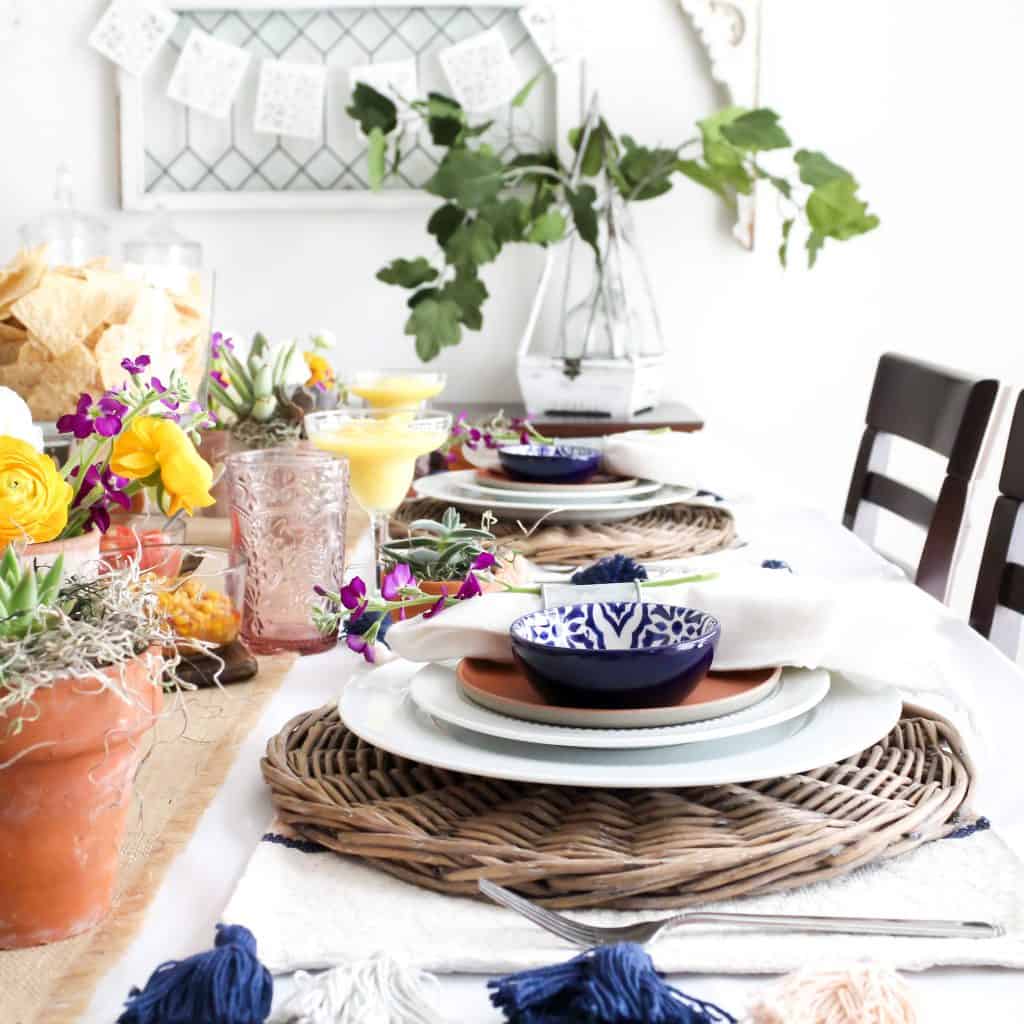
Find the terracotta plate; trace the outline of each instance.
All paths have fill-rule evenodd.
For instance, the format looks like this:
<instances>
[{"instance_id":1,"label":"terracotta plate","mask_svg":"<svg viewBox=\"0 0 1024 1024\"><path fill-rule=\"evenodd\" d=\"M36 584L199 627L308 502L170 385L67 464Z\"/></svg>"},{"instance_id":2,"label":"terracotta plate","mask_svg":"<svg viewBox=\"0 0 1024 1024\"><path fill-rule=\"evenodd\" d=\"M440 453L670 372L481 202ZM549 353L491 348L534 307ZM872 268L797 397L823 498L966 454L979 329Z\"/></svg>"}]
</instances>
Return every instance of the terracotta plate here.
<instances>
[{"instance_id":1,"label":"terracotta plate","mask_svg":"<svg viewBox=\"0 0 1024 1024\"><path fill-rule=\"evenodd\" d=\"M781 674L781 668L771 668L732 673L711 673L680 703L670 707L634 709L594 709L559 707L547 703L517 666L475 659L465 659L458 665L457 674L460 691L471 701L500 714L523 720L553 725L589 728L645 728L677 725L702 721L738 712L767 698L777 687Z\"/></svg>"}]
</instances>

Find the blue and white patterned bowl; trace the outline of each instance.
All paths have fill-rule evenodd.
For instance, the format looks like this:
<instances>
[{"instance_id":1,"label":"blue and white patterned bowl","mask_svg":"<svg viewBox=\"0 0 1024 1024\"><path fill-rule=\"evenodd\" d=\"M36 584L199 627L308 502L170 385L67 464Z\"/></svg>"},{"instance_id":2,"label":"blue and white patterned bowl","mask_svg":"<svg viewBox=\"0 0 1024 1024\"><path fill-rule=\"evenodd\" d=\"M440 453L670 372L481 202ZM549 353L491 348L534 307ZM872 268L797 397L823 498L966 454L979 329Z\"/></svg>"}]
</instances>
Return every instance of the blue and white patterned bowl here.
<instances>
[{"instance_id":1,"label":"blue and white patterned bowl","mask_svg":"<svg viewBox=\"0 0 1024 1024\"><path fill-rule=\"evenodd\" d=\"M668 706L684 699L708 673L720 633L719 622L707 612L678 606L630 601L561 606L530 613L514 621L509 629L514 658L534 685L551 704L591 708L635 708Z\"/></svg>"},{"instance_id":2,"label":"blue and white patterned bowl","mask_svg":"<svg viewBox=\"0 0 1024 1024\"><path fill-rule=\"evenodd\" d=\"M595 449L581 446L563 445L521 444L501 447L498 453L502 468L515 479L538 482L555 483L581 482L595 473L601 461L601 452Z\"/></svg>"}]
</instances>

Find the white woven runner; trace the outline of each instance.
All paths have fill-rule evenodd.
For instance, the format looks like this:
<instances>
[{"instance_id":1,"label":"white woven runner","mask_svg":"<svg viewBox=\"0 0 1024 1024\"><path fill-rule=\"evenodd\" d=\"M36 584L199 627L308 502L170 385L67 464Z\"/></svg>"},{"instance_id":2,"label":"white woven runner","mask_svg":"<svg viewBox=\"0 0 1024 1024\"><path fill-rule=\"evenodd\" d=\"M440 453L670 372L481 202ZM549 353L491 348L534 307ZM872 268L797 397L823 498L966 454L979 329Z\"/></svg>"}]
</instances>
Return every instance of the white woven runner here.
<instances>
[{"instance_id":1,"label":"white woven runner","mask_svg":"<svg viewBox=\"0 0 1024 1024\"><path fill-rule=\"evenodd\" d=\"M1024 864L992 831L936 841L892 862L863 868L846 877L793 891L709 906L753 912L988 920L1002 923L1007 934L995 939L923 939L771 933L689 926L663 937L651 950L658 969L668 972L728 974L778 973L813 964L868 956L896 968L917 970L943 965L1024 967ZM327 852L311 852L264 840L253 856L222 918L249 927L256 935L261 959L275 974L333 966L383 949L429 971L495 974L557 962L571 956L575 950L509 911L476 901L434 893L400 881L359 862ZM585 911L578 918L600 924L623 924L659 915L613 911Z\"/></svg>"}]
</instances>

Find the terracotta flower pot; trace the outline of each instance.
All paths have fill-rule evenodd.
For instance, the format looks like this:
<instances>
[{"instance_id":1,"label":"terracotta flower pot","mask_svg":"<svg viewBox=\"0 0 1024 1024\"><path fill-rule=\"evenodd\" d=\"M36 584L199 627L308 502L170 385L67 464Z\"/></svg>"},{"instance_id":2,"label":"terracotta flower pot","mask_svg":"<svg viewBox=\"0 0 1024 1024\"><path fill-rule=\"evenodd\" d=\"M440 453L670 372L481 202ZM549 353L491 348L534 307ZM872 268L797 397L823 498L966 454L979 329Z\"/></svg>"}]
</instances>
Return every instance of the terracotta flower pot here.
<instances>
[{"instance_id":1,"label":"terracotta flower pot","mask_svg":"<svg viewBox=\"0 0 1024 1024\"><path fill-rule=\"evenodd\" d=\"M82 575L82 566L90 566L90 575L95 575L98 561L101 535L98 530L93 529L77 537L67 539L28 544L20 556L24 565L32 563L38 568L51 565L58 555L64 554L64 567L66 575L75 574Z\"/></svg>"},{"instance_id":2,"label":"terracotta flower pot","mask_svg":"<svg viewBox=\"0 0 1024 1024\"><path fill-rule=\"evenodd\" d=\"M461 585L461 580L440 581L426 580L418 580L418 585L425 593L441 596L442 588L446 588L449 596L454 597ZM486 593L498 591L503 588L500 582L480 579L480 584L482 592ZM405 618L413 618L421 615L431 607L430 605L423 605L415 609L411 609L406 612ZM398 613L392 612L392 618L396 617Z\"/></svg>"},{"instance_id":3,"label":"terracotta flower pot","mask_svg":"<svg viewBox=\"0 0 1024 1024\"><path fill-rule=\"evenodd\" d=\"M132 782L142 753L138 738L151 727L162 705L160 653L153 649L122 665L96 671L112 679L120 672L133 699L130 703L86 680L68 678L35 692L30 705L17 707L0 718L0 948L19 948L57 941L95 927L110 910L117 871L119 851L131 802ZM20 733L9 735L11 722L23 715L26 719Z\"/></svg>"}]
</instances>

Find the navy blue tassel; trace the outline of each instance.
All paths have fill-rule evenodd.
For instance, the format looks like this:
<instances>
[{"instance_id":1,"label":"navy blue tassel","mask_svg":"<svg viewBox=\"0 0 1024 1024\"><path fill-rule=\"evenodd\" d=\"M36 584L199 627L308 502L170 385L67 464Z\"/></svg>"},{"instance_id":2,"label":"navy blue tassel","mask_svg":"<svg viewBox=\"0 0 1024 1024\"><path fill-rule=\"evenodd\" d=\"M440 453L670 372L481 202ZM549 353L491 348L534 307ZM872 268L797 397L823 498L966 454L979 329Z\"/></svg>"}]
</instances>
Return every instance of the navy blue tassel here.
<instances>
[{"instance_id":1,"label":"navy blue tassel","mask_svg":"<svg viewBox=\"0 0 1024 1024\"><path fill-rule=\"evenodd\" d=\"M367 611L355 619L348 619L344 625L344 630L346 634L364 635L376 621L382 617L385 617L378 630L377 637L378 641L389 647L385 638L388 630L392 624L391 617L383 612L375 612Z\"/></svg>"},{"instance_id":2,"label":"navy blue tassel","mask_svg":"<svg viewBox=\"0 0 1024 1024\"><path fill-rule=\"evenodd\" d=\"M571 579L571 584L580 585L616 583L648 580L648 574L646 568L627 556L617 554L603 558L589 566L574 573Z\"/></svg>"},{"instance_id":3,"label":"navy blue tassel","mask_svg":"<svg viewBox=\"0 0 1024 1024\"><path fill-rule=\"evenodd\" d=\"M180 961L169 961L156 968L143 990L132 988L118 1024L262 1024L270 1014L273 990L272 976L256 957L256 940L250 931L242 926L217 924L215 948Z\"/></svg>"},{"instance_id":4,"label":"navy blue tassel","mask_svg":"<svg viewBox=\"0 0 1024 1024\"><path fill-rule=\"evenodd\" d=\"M693 998L666 984L654 968L651 958L638 944L624 943L598 947L562 964L522 972L488 982L492 1004L502 1010L510 1024L735 1024L736 1018L715 1005Z\"/></svg>"},{"instance_id":5,"label":"navy blue tassel","mask_svg":"<svg viewBox=\"0 0 1024 1024\"><path fill-rule=\"evenodd\" d=\"M762 561L761 566L762 568L774 570L783 570L792 573L793 571L790 565L786 561L775 559L770 559Z\"/></svg>"}]
</instances>

